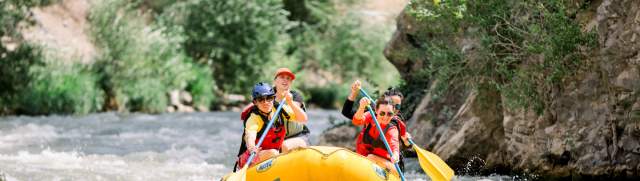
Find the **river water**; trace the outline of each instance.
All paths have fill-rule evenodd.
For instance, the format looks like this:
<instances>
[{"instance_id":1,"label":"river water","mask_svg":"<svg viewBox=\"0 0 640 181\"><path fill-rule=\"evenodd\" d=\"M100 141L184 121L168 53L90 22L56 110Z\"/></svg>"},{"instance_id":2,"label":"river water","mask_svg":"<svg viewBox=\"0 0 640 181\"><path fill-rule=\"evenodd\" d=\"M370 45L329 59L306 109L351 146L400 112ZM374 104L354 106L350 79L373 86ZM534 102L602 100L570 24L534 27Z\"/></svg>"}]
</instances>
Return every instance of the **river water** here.
<instances>
[{"instance_id":1,"label":"river water","mask_svg":"<svg viewBox=\"0 0 640 181\"><path fill-rule=\"evenodd\" d=\"M212 112L210 113L166 114L156 115L136 114L102 113L83 116L53 116L31 117L20 116L0 117L0 180L173 180L216 180L232 170L242 131L242 125L237 112ZM313 110L308 112L310 120L308 125L312 131L311 141L314 145L323 130L331 126L329 119L343 119L337 111ZM408 180L429 180L421 171L415 159L408 159ZM513 176L472 177L459 175L457 180L514 180Z\"/></svg>"}]
</instances>

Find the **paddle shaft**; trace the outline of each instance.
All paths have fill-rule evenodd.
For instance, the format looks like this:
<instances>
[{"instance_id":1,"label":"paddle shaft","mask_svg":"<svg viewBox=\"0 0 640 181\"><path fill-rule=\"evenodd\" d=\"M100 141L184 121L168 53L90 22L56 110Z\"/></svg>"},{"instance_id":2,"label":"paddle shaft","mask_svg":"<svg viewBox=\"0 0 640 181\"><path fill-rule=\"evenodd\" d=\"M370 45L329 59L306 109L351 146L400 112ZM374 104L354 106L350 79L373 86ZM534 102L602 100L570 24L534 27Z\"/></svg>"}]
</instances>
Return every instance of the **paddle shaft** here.
<instances>
[{"instance_id":1,"label":"paddle shaft","mask_svg":"<svg viewBox=\"0 0 640 181\"><path fill-rule=\"evenodd\" d=\"M380 126L375 114L372 109L371 106L367 106L367 108L373 119L377 129L378 130L386 149L389 154L391 159L393 159L393 152L392 152L384 134L384 133ZM393 162L396 169L401 178L402 181L405 181L405 179L404 175L397 162ZM369 95L362 89L359 90L366 96L366 97L372 101L373 101Z\"/></svg>"},{"instance_id":2,"label":"paddle shaft","mask_svg":"<svg viewBox=\"0 0 640 181\"><path fill-rule=\"evenodd\" d=\"M269 129L272 127L273 123L279 116L280 111L281 111L286 99L283 99L280 103L276 111L273 115L273 118L269 121L265 130L266 130L261 136L257 144L256 145L257 148L259 148L263 142L267 134ZM245 164L244 167L248 167L248 165L250 165L254 157L255 157L257 153L256 152L252 152L248 160Z\"/></svg>"},{"instance_id":3,"label":"paddle shaft","mask_svg":"<svg viewBox=\"0 0 640 181\"><path fill-rule=\"evenodd\" d=\"M360 92L371 101L374 106L375 106L375 100L370 97L363 89L360 89Z\"/></svg>"}]
</instances>

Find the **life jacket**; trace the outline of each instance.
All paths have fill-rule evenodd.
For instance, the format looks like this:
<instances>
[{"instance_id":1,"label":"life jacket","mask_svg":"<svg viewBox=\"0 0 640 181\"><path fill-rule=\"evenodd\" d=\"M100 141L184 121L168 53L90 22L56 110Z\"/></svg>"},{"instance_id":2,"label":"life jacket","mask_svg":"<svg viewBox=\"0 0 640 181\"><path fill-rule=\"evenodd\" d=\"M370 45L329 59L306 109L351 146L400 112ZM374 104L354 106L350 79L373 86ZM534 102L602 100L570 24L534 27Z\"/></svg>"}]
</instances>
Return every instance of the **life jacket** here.
<instances>
[{"instance_id":1,"label":"life jacket","mask_svg":"<svg viewBox=\"0 0 640 181\"><path fill-rule=\"evenodd\" d=\"M375 135L371 135L370 131L376 125L370 124L366 124L363 130L359 133L357 143L357 152L363 155L372 154L379 156L388 160L391 160L388 153L383 141L379 138L383 138L379 134L379 133ZM398 122L394 117L389 123L382 132L386 135L387 131L391 128L395 127L398 131ZM403 142L398 142L401 144ZM397 135L400 137L400 134Z\"/></svg>"},{"instance_id":2,"label":"life jacket","mask_svg":"<svg viewBox=\"0 0 640 181\"><path fill-rule=\"evenodd\" d=\"M295 129L292 127L288 127L285 140L286 139L300 135L305 134L310 134L310 131L306 125L307 124L302 124L302 129ZM256 106L252 103L250 103L250 104L244 107L242 112L241 113L240 117L242 121L246 121L251 114L252 110ZM299 124L301 123L292 122L288 122L287 121L286 126L296 126L292 124ZM300 107L304 110L304 106ZM275 102L273 103L277 104L279 103Z\"/></svg>"},{"instance_id":3,"label":"life jacket","mask_svg":"<svg viewBox=\"0 0 640 181\"><path fill-rule=\"evenodd\" d=\"M399 132L399 137L405 136L406 134L406 125L403 121L402 117L401 117L397 115L393 117L392 120L395 121L396 125L398 126L397 128Z\"/></svg>"},{"instance_id":4,"label":"life jacket","mask_svg":"<svg viewBox=\"0 0 640 181\"><path fill-rule=\"evenodd\" d=\"M403 171L405 170L404 159L404 155L403 150L409 149L410 147L406 146L402 140L401 136L402 137L405 136L407 132L406 131L406 124L402 121L404 120L401 115L402 114L396 114L392 120L395 120L397 124L397 128L399 132L398 138L399 138L398 142L400 143L399 146L399 161L398 163L401 170Z\"/></svg>"},{"instance_id":5,"label":"life jacket","mask_svg":"<svg viewBox=\"0 0 640 181\"><path fill-rule=\"evenodd\" d=\"M250 112L251 114L253 108L255 108L254 104L252 103L250 103L250 104L244 107L242 113L241 111L240 120L243 121L243 125L244 124L250 115Z\"/></svg>"},{"instance_id":6,"label":"life jacket","mask_svg":"<svg viewBox=\"0 0 640 181\"><path fill-rule=\"evenodd\" d=\"M389 122L395 124L399 133L398 135L399 151L399 157L398 164L401 170L403 171L405 170L403 150L411 148L406 146L405 146L403 141L402 141L401 137L406 135L406 125L402 120L404 119L399 115L401 114L397 114L392 118L393 119ZM359 154L364 155L366 156L369 152L365 146L359 146L356 150ZM380 142L382 151L377 151L380 153L385 153L382 157L387 159L390 160L389 157L388 153L387 153L383 143L378 139ZM362 139L364 131L364 130L359 133L357 140L358 145L360 145L363 139ZM368 134L369 129L376 125L368 124L369 128L365 127L365 129ZM386 129L390 128L390 126L386 126L388 127L384 130L386 134ZM379 137L379 135L375 136ZM381 155L375 154L379 156Z\"/></svg>"},{"instance_id":7,"label":"life jacket","mask_svg":"<svg viewBox=\"0 0 640 181\"><path fill-rule=\"evenodd\" d=\"M269 130L266 130L267 124L270 119L265 115L261 114L259 109L254 105L250 110L249 115L253 114L259 116L263 122L263 126L258 132L256 137L255 144L259 143L259 138L266 133L265 139L260 147L262 150L271 149L275 149L280 150L285 137L286 131L284 121L289 119L290 117L285 111L281 111L277 118L274 122L272 126ZM239 157L242 154L247 150L246 143L244 139L246 133L243 130L242 141L238 154ZM243 125L246 126L246 122L250 116L247 116L243 121ZM275 107L278 107L277 102Z\"/></svg>"}]
</instances>

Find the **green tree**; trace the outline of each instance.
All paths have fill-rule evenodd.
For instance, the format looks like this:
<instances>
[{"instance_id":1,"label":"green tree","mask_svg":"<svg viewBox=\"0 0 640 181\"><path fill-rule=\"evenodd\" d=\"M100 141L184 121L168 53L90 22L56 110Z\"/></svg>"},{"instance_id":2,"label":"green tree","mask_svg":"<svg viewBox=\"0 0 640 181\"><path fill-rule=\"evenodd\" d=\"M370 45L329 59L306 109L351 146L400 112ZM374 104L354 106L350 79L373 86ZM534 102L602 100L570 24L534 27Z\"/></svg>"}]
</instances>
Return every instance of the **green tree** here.
<instances>
[{"instance_id":1,"label":"green tree","mask_svg":"<svg viewBox=\"0 0 640 181\"><path fill-rule=\"evenodd\" d=\"M180 28L145 22L143 18L146 14L141 13L132 8L137 6L124 0L105 0L94 5L89 19L92 24L92 33L96 43L102 50L102 54L96 64L96 69L102 76L100 81L108 96L116 101L119 109L123 111L163 112L169 103L167 93L172 90L184 90L188 88L194 91L197 103L208 107L213 99L214 82L210 79L211 71L203 70L200 64L195 63L186 53L182 43L185 39Z\"/></svg>"},{"instance_id":2,"label":"green tree","mask_svg":"<svg viewBox=\"0 0 640 181\"><path fill-rule=\"evenodd\" d=\"M14 109L18 94L27 87L29 80L29 67L33 65L42 63L41 58L40 49L31 45L22 42L22 38L18 31L18 24L22 22L33 23L29 19L29 8L36 6L45 5L51 3L51 0L4 0L0 2L0 36L2 39L0 42L0 114L5 110Z\"/></svg>"},{"instance_id":3,"label":"green tree","mask_svg":"<svg viewBox=\"0 0 640 181\"><path fill-rule=\"evenodd\" d=\"M287 29L290 23L287 19L287 13L283 8L280 0L219 1L201 0L190 0L177 3L169 9L164 11L162 18L183 28L186 38L184 45L188 54L200 63L209 65L215 73L214 79L222 90L229 93L244 93L262 73L261 68L273 61L275 50L279 47L278 43Z\"/></svg>"},{"instance_id":4,"label":"green tree","mask_svg":"<svg viewBox=\"0 0 640 181\"><path fill-rule=\"evenodd\" d=\"M597 46L597 35L593 32L582 32L579 25L573 18L576 12L566 7L573 5L561 0L538 0L516 1L503 0L475 1L458 0L444 1L437 5L432 4L430 0L412 0L408 12L417 19L420 32L411 38L425 47L412 56L426 58L429 62L423 67L424 73L409 79L407 86L426 79L437 80L441 90L462 84L476 88L486 88L500 91L504 98L504 103L511 108L532 109L541 114L552 98L548 92L559 87L578 71L585 68L589 49ZM455 46L454 37L471 36L481 41L473 62L467 60L462 51Z\"/></svg>"},{"instance_id":5,"label":"green tree","mask_svg":"<svg viewBox=\"0 0 640 181\"><path fill-rule=\"evenodd\" d=\"M19 113L30 114L85 114L101 110L104 99L103 91L99 88L96 74L92 72L89 66L77 64L65 64L58 61L48 61L43 65L30 66L30 76L31 80L25 90L19 92L18 109Z\"/></svg>"}]
</instances>

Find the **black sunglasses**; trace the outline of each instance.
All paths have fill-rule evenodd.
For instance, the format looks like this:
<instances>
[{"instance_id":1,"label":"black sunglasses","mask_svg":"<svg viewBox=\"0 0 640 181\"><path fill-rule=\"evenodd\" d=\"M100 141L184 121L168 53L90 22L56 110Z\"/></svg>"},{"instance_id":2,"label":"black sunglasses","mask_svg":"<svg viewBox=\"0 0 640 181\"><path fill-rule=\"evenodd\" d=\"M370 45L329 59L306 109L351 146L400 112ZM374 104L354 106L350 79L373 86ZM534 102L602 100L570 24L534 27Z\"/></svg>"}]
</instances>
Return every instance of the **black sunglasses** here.
<instances>
[{"instance_id":1,"label":"black sunglasses","mask_svg":"<svg viewBox=\"0 0 640 181\"><path fill-rule=\"evenodd\" d=\"M393 111L388 112L380 111L379 114L381 116L393 116L394 115Z\"/></svg>"},{"instance_id":2,"label":"black sunglasses","mask_svg":"<svg viewBox=\"0 0 640 181\"><path fill-rule=\"evenodd\" d=\"M259 97L254 99L255 101L260 102L272 102L274 100L275 96L267 96L263 97Z\"/></svg>"}]
</instances>

